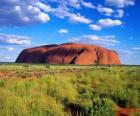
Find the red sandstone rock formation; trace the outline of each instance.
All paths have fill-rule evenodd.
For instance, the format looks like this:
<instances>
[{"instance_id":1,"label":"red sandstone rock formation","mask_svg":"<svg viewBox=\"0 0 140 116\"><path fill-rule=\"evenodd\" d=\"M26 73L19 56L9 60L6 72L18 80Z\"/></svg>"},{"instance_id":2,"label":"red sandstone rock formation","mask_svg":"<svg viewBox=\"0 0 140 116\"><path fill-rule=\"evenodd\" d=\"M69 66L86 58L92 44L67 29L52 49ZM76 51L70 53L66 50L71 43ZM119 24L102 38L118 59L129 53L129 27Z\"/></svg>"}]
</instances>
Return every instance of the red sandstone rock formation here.
<instances>
[{"instance_id":1,"label":"red sandstone rock formation","mask_svg":"<svg viewBox=\"0 0 140 116\"><path fill-rule=\"evenodd\" d=\"M18 63L39 63L56 64L84 64L84 65L100 63L99 64L111 64L117 65L121 64L121 63L116 52L112 50L111 50L101 47L93 45L82 44L72 43L65 43L67 44L53 45L49 45L38 47L27 49L23 50L20 54L16 61Z\"/></svg>"}]
</instances>

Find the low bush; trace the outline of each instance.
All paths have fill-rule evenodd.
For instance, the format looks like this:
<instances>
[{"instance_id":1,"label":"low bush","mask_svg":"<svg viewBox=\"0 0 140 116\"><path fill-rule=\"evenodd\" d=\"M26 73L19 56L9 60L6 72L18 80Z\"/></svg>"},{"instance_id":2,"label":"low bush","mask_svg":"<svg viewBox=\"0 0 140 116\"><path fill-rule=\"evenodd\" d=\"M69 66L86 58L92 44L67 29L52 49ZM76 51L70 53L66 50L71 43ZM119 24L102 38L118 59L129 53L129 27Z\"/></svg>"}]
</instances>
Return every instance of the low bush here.
<instances>
[{"instance_id":1,"label":"low bush","mask_svg":"<svg viewBox=\"0 0 140 116\"><path fill-rule=\"evenodd\" d=\"M88 69L89 66L82 71L82 66L51 66L51 68L48 68L44 65L38 66L40 65L29 65L31 66L25 65L15 65L18 77L19 78L12 78L0 80L0 115L3 116L115 116L115 107L117 106L127 108L140 108L140 78L139 71L140 71L139 67L113 66L105 67L107 66L98 66L97 68L93 67ZM40 78L22 78L22 75L29 76L31 75L26 75L26 68L30 68L30 72L37 70L46 69L50 72ZM8 69L8 65L4 65L5 69L11 71L14 66L10 65L10 69ZM137 116L137 113L132 115ZM21 68L18 70L18 66ZM76 68L76 70L72 68Z\"/></svg>"}]
</instances>

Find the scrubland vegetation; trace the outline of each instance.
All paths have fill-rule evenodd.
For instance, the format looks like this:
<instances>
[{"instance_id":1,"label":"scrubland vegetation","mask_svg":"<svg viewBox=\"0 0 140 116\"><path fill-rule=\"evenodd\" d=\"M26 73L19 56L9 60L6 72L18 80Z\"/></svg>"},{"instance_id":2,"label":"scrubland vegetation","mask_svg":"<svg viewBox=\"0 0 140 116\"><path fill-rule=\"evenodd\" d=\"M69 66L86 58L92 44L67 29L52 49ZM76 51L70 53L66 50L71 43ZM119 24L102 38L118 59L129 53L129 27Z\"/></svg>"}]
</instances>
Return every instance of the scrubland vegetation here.
<instances>
[{"instance_id":1,"label":"scrubland vegetation","mask_svg":"<svg viewBox=\"0 0 140 116\"><path fill-rule=\"evenodd\" d=\"M140 108L140 66L79 66L69 66L37 65L19 64L21 65L13 64L10 65L6 64L1 64L0 67L0 115L3 116L116 116L116 107L131 108ZM134 116L139 116L138 112L137 114L131 114Z\"/></svg>"}]
</instances>

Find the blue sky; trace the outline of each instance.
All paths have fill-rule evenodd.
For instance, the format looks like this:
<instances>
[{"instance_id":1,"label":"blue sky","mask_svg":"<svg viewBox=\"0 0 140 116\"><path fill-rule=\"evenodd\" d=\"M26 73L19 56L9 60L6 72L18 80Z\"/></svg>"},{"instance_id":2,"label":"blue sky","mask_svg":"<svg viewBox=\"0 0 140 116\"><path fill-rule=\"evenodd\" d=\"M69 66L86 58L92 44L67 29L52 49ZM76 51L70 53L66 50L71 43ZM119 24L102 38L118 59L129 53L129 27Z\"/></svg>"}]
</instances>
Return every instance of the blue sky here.
<instances>
[{"instance_id":1,"label":"blue sky","mask_svg":"<svg viewBox=\"0 0 140 116\"><path fill-rule=\"evenodd\" d=\"M50 44L58 44L70 42L94 44L108 48L113 49L117 51L123 64L140 64L140 12L139 13L140 1L138 0L58 0L23 0L25 1L17 0L1 0L0 3L0 62L15 61L18 55L23 49L41 45Z\"/></svg>"}]
</instances>

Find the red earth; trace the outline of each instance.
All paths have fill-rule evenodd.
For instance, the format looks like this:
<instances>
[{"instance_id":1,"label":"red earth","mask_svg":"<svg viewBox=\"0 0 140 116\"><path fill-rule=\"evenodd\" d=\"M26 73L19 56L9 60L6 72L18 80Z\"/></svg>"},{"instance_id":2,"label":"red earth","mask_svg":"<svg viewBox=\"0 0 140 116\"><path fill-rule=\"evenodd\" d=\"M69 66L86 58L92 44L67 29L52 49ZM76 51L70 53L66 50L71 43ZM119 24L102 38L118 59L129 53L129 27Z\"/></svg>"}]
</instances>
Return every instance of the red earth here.
<instances>
[{"instance_id":1,"label":"red earth","mask_svg":"<svg viewBox=\"0 0 140 116\"><path fill-rule=\"evenodd\" d=\"M117 107L116 110L117 108L116 116L131 116L131 114L136 113L137 115L135 116L140 116L140 109L139 108L135 109L137 108L123 108Z\"/></svg>"}]
</instances>

